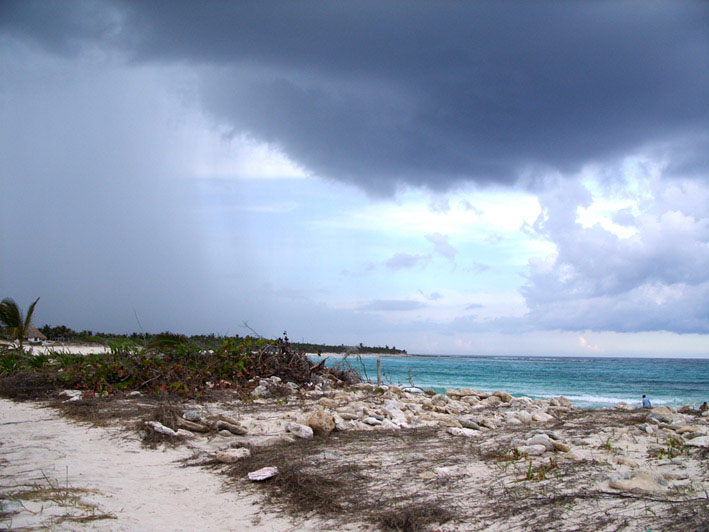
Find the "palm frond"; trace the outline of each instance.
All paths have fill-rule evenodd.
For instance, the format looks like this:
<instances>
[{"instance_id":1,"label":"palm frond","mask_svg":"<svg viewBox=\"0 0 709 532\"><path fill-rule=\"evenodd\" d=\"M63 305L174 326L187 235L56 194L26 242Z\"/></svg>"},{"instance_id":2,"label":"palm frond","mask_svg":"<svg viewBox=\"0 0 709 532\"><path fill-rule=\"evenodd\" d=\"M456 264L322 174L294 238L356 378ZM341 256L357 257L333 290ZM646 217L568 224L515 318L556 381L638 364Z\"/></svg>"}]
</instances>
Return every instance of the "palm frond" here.
<instances>
[{"instance_id":1,"label":"palm frond","mask_svg":"<svg viewBox=\"0 0 709 532\"><path fill-rule=\"evenodd\" d=\"M27 313L26 313L23 325L23 334L25 334L30 325L32 317L34 310L35 307L40 298L37 298L30 306L28 309Z\"/></svg>"},{"instance_id":2,"label":"palm frond","mask_svg":"<svg viewBox=\"0 0 709 532\"><path fill-rule=\"evenodd\" d=\"M10 298L4 298L0 304L0 323L1 323L8 328L19 328L22 324L21 313L19 308L14 300Z\"/></svg>"}]
</instances>

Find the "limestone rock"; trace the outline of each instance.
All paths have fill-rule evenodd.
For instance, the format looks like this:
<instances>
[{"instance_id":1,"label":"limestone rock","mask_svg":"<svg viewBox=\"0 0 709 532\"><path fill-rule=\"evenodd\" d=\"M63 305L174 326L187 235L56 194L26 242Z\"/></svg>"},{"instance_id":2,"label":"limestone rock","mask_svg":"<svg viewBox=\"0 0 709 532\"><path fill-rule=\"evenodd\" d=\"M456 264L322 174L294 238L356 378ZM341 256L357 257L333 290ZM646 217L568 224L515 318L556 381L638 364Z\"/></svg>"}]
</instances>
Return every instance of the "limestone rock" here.
<instances>
[{"instance_id":1,"label":"limestone rock","mask_svg":"<svg viewBox=\"0 0 709 532\"><path fill-rule=\"evenodd\" d=\"M251 393L252 396L259 398L267 398L271 396L271 394L267 387L263 384L259 384Z\"/></svg>"},{"instance_id":2,"label":"limestone rock","mask_svg":"<svg viewBox=\"0 0 709 532\"><path fill-rule=\"evenodd\" d=\"M496 406L502 403L502 399L498 396L492 395L483 400L480 404L482 404L486 406Z\"/></svg>"},{"instance_id":3,"label":"limestone rock","mask_svg":"<svg viewBox=\"0 0 709 532\"><path fill-rule=\"evenodd\" d=\"M311 427L297 423L292 422L287 424L286 430L297 437L303 439L309 439L313 437L314 433L313 429Z\"/></svg>"},{"instance_id":4,"label":"limestone rock","mask_svg":"<svg viewBox=\"0 0 709 532\"><path fill-rule=\"evenodd\" d=\"M527 445L518 447L517 450L522 454L526 454L530 456L540 456L545 453L547 449L544 445L540 445L534 444L536 445Z\"/></svg>"},{"instance_id":5,"label":"limestone rock","mask_svg":"<svg viewBox=\"0 0 709 532\"><path fill-rule=\"evenodd\" d=\"M648 417L653 416L664 422L670 423L673 417L673 413L669 407L665 406L656 407L651 409Z\"/></svg>"},{"instance_id":6,"label":"limestone rock","mask_svg":"<svg viewBox=\"0 0 709 532\"><path fill-rule=\"evenodd\" d=\"M666 481L659 476L656 476L646 471L636 471L631 473L617 473L611 476L609 483L610 487L617 490L637 493L660 494L665 492Z\"/></svg>"},{"instance_id":7,"label":"limestone rock","mask_svg":"<svg viewBox=\"0 0 709 532\"><path fill-rule=\"evenodd\" d=\"M495 430L497 427L495 423L490 419L485 417L481 417L478 421L478 424L491 430Z\"/></svg>"},{"instance_id":8,"label":"limestone rock","mask_svg":"<svg viewBox=\"0 0 709 532\"><path fill-rule=\"evenodd\" d=\"M165 435L172 436L177 436L177 432L170 428L156 421L146 421L145 424L153 428L157 432Z\"/></svg>"},{"instance_id":9,"label":"limestone rock","mask_svg":"<svg viewBox=\"0 0 709 532\"><path fill-rule=\"evenodd\" d=\"M516 417L523 423L526 424L530 424L532 421L532 414L529 412L525 410L520 410L522 411L517 412L515 416Z\"/></svg>"},{"instance_id":10,"label":"limestone rock","mask_svg":"<svg viewBox=\"0 0 709 532\"><path fill-rule=\"evenodd\" d=\"M239 424L238 420L228 415L224 414L218 414L217 419L233 425L237 425Z\"/></svg>"},{"instance_id":11,"label":"limestone rock","mask_svg":"<svg viewBox=\"0 0 709 532\"><path fill-rule=\"evenodd\" d=\"M250 450L246 448L237 448L233 449L229 449L217 452L214 458L221 463L230 464L237 462L239 460L249 457L251 454Z\"/></svg>"},{"instance_id":12,"label":"limestone rock","mask_svg":"<svg viewBox=\"0 0 709 532\"><path fill-rule=\"evenodd\" d=\"M551 421L555 419L554 417L546 413L541 410L535 410L531 415L531 417L533 421L542 422L546 422Z\"/></svg>"},{"instance_id":13,"label":"limestone rock","mask_svg":"<svg viewBox=\"0 0 709 532\"><path fill-rule=\"evenodd\" d=\"M469 418L459 417L455 418L460 424L464 428L476 430L481 430L481 428L479 424L475 421Z\"/></svg>"},{"instance_id":14,"label":"limestone rock","mask_svg":"<svg viewBox=\"0 0 709 532\"><path fill-rule=\"evenodd\" d=\"M555 398L559 403L562 407L569 408L572 406L571 402L564 396L560 396L556 398Z\"/></svg>"},{"instance_id":15,"label":"limestone rock","mask_svg":"<svg viewBox=\"0 0 709 532\"><path fill-rule=\"evenodd\" d=\"M229 432L234 435L243 435L247 434L247 430L239 425L227 422L223 420L219 420L215 423L215 427L218 431L225 430Z\"/></svg>"},{"instance_id":16,"label":"limestone rock","mask_svg":"<svg viewBox=\"0 0 709 532\"><path fill-rule=\"evenodd\" d=\"M446 430L447 433L456 436L472 437L480 434L480 431L478 430L468 428L448 427Z\"/></svg>"},{"instance_id":17,"label":"limestone rock","mask_svg":"<svg viewBox=\"0 0 709 532\"><path fill-rule=\"evenodd\" d=\"M337 402L334 400L330 398L326 397L323 397L319 399L318 398L317 403L325 407L332 408L338 407L337 406Z\"/></svg>"},{"instance_id":18,"label":"limestone rock","mask_svg":"<svg viewBox=\"0 0 709 532\"><path fill-rule=\"evenodd\" d=\"M566 453L570 451L570 446L558 440L552 439L550 440L555 450L557 451Z\"/></svg>"},{"instance_id":19,"label":"limestone rock","mask_svg":"<svg viewBox=\"0 0 709 532\"><path fill-rule=\"evenodd\" d=\"M315 434L322 435L330 434L335 428L335 424L333 416L325 412L322 408L318 408L311 413L306 420L306 424L312 429Z\"/></svg>"},{"instance_id":20,"label":"limestone rock","mask_svg":"<svg viewBox=\"0 0 709 532\"><path fill-rule=\"evenodd\" d=\"M696 447L700 447L709 448L709 436L701 436L689 440L684 444L687 446Z\"/></svg>"},{"instance_id":21,"label":"limestone rock","mask_svg":"<svg viewBox=\"0 0 709 532\"><path fill-rule=\"evenodd\" d=\"M382 422L374 417L370 416L363 419L362 422L368 425L373 426L381 425L383 423Z\"/></svg>"},{"instance_id":22,"label":"limestone rock","mask_svg":"<svg viewBox=\"0 0 709 532\"><path fill-rule=\"evenodd\" d=\"M59 396L63 397L67 397L66 401L71 402L82 400L84 392L80 390L67 389L60 392Z\"/></svg>"},{"instance_id":23,"label":"limestone rock","mask_svg":"<svg viewBox=\"0 0 709 532\"><path fill-rule=\"evenodd\" d=\"M546 451L551 451L555 449L554 445L548 435L544 434L537 434L526 441L527 445L531 446L532 445L542 445Z\"/></svg>"},{"instance_id":24,"label":"limestone rock","mask_svg":"<svg viewBox=\"0 0 709 532\"><path fill-rule=\"evenodd\" d=\"M183 413L182 418L186 420L191 422L198 423L201 421L201 415L199 411L195 410L191 410Z\"/></svg>"},{"instance_id":25,"label":"limestone rock","mask_svg":"<svg viewBox=\"0 0 709 532\"><path fill-rule=\"evenodd\" d=\"M509 402L513 399L513 396L506 392L502 391L493 391L492 395L500 398L502 402L508 403Z\"/></svg>"}]
</instances>

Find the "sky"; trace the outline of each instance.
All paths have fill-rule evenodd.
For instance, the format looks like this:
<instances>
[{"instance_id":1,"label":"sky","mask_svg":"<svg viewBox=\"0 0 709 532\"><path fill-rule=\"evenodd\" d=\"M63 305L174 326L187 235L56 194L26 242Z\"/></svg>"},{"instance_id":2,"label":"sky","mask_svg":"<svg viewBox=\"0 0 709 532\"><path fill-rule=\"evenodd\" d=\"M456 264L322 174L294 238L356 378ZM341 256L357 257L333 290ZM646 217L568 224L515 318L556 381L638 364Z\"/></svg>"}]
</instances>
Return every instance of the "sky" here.
<instances>
[{"instance_id":1,"label":"sky","mask_svg":"<svg viewBox=\"0 0 709 532\"><path fill-rule=\"evenodd\" d=\"M0 297L13 297L24 309L39 296L33 322L109 332L247 333L244 322L264 336L347 345L386 345L434 354L709 357L709 4L702 2L278 2L39 1L0 2Z\"/></svg>"}]
</instances>

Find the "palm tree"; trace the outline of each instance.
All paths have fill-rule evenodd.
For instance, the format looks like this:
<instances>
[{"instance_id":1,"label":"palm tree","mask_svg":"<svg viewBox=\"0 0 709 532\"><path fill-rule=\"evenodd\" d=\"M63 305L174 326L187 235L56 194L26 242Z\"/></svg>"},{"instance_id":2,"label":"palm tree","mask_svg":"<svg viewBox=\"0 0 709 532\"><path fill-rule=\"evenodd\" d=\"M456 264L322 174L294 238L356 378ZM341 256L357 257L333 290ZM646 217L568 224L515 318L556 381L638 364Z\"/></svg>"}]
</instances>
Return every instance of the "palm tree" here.
<instances>
[{"instance_id":1,"label":"palm tree","mask_svg":"<svg viewBox=\"0 0 709 532\"><path fill-rule=\"evenodd\" d=\"M22 351L24 339L30 325L35 306L39 300L39 297L31 304L24 318L21 311L15 301L10 298L4 298L0 304L0 324L4 325L10 338L19 342L20 351Z\"/></svg>"}]
</instances>

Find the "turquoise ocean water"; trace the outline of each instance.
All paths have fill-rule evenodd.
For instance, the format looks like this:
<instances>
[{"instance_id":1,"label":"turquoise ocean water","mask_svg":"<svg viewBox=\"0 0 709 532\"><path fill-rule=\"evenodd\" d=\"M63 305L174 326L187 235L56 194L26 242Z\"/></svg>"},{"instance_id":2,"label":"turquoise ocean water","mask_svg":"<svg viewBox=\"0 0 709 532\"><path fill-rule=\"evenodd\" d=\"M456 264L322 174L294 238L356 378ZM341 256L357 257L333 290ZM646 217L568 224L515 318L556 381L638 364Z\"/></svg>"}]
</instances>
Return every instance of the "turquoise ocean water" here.
<instances>
[{"instance_id":1,"label":"turquoise ocean water","mask_svg":"<svg viewBox=\"0 0 709 532\"><path fill-rule=\"evenodd\" d=\"M709 398L709 359L578 358L554 357L473 357L451 356L411 356L413 357L381 358L384 383L408 384L412 381L417 386L442 392L447 388L468 387L485 391L503 390L515 395L542 398L564 395L577 407L584 408L611 407L620 401L639 406L642 394L646 394L654 404L676 407L686 404L697 406ZM349 358L349 362L362 373L366 372L370 380L376 381L376 358L362 358L363 368L357 359ZM328 365L337 364L339 359L328 360Z\"/></svg>"}]
</instances>

